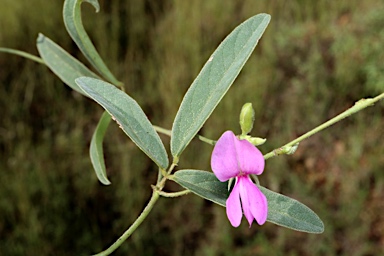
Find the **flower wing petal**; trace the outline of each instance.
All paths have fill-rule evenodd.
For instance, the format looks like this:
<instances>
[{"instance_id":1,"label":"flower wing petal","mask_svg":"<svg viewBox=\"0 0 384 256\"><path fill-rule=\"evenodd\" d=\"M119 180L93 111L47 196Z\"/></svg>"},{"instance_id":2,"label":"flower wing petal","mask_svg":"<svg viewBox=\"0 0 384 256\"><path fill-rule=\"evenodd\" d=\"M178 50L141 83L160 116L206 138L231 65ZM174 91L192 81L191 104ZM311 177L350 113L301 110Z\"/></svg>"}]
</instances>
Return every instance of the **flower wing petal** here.
<instances>
[{"instance_id":1,"label":"flower wing petal","mask_svg":"<svg viewBox=\"0 0 384 256\"><path fill-rule=\"evenodd\" d=\"M267 219L268 213L268 204L267 200L265 196L255 184L251 181L249 177L248 178L243 180L245 181L243 182L246 187L249 200L249 204L248 205L249 209L252 214L252 215L256 220L259 225L263 225ZM244 203L243 204L243 208L245 208ZM242 200L244 199L241 196Z\"/></svg>"},{"instance_id":2,"label":"flower wing petal","mask_svg":"<svg viewBox=\"0 0 384 256\"><path fill-rule=\"evenodd\" d=\"M228 198L226 202L226 208L227 216L232 226L237 227L240 225L242 217L242 211L240 199L239 183L236 179L236 183Z\"/></svg>"},{"instance_id":3,"label":"flower wing petal","mask_svg":"<svg viewBox=\"0 0 384 256\"><path fill-rule=\"evenodd\" d=\"M263 155L257 148L248 141L246 140L239 140L235 137L235 144L238 160L240 167L241 171L245 174L254 174L259 175L263 172L264 168L265 162Z\"/></svg>"},{"instance_id":4,"label":"flower wing petal","mask_svg":"<svg viewBox=\"0 0 384 256\"><path fill-rule=\"evenodd\" d=\"M211 160L211 167L214 173L219 180L223 182L233 177L236 177L240 172L237 153L235 144L237 140L236 136L234 135L232 131L226 131L219 139L216 143L212 153Z\"/></svg>"}]
</instances>

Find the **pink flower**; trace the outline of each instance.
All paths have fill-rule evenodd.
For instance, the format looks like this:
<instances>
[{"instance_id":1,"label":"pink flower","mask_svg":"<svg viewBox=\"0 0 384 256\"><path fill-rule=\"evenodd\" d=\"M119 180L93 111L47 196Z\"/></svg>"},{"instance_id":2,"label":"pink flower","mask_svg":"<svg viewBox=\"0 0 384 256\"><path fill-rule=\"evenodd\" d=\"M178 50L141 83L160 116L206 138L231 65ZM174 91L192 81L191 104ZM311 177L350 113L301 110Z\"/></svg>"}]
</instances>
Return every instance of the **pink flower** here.
<instances>
[{"instance_id":1,"label":"pink flower","mask_svg":"<svg viewBox=\"0 0 384 256\"><path fill-rule=\"evenodd\" d=\"M223 182L232 178L236 178L235 184L226 202L226 211L229 220L234 227L238 227L241 222L243 212L251 227L254 218L260 226L265 223L268 213L268 204L265 196L260 190L252 181L248 175L253 174L260 175L264 169L265 161L261 152L247 140L240 140L230 131L226 131L217 142L212 153L211 162L211 168L218 179Z\"/></svg>"}]
</instances>

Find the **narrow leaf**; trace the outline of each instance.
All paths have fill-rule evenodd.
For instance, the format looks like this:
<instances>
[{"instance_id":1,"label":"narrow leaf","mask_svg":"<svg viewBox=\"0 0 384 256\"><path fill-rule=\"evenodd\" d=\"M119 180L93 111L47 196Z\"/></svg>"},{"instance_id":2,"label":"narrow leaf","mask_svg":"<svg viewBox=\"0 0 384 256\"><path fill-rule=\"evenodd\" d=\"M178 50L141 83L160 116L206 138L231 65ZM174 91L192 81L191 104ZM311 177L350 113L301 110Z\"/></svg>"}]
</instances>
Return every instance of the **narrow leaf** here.
<instances>
[{"instance_id":1,"label":"narrow leaf","mask_svg":"<svg viewBox=\"0 0 384 256\"><path fill-rule=\"evenodd\" d=\"M185 95L179 109L173 124L171 140L171 151L173 156L177 159L211 114L230 87L253 51L267 26L270 20L270 15L266 14L260 14L250 18L233 30L218 47L208 60L194 81Z\"/></svg>"},{"instance_id":2,"label":"narrow leaf","mask_svg":"<svg viewBox=\"0 0 384 256\"><path fill-rule=\"evenodd\" d=\"M76 78L76 82L81 89L91 98L103 107L116 121L122 129L141 150L145 153L161 168L166 169L168 165L168 156L163 144L155 130L143 111L136 101L129 96L128 95L111 84L97 79L86 77Z\"/></svg>"},{"instance_id":3,"label":"narrow leaf","mask_svg":"<svg viewBox=\"0 0 384 256\"><path fill-rule=\"evenodd\" d=\"M40 55L44 62L52 72L58 76L62 81L73 89L82 94L86 95L78 86L75 82L75 79L82 76L97 77L97 75L95 74L79 61L73 57L71 55L50 39L42 34L39 34L37 41L37 47Z\"/></svg>"},{"instance_id":4,"label":"narrow leaf","mask_svg":"<svg viewBox=\"0 0 384 256\"><path fill-rule=\"evenodd\" d=\"M108 179L106 173L106 169L104 160L103 147L103 142L104 136L111 120L111 116L106 112L104 112L93 134L90 146L90 155L91 161L98 179L102 184L106 185L110 185L112 183Z\"/></svg>"},{"instance_id":5,"label":"narrow leaf","mask_svg":"<svg viewBox=\"0 0 384 256\"><path fill-rule=\"evenodd\" d=\"M87 34L83 26L81 16L81 5L83 1L90 3L96 10L97 13L100 8L97 0L65 0L63 8L63 17L66 28L69 34L73 40L77 45L84 55L88 60L101 75L112 83L117 85L122 83L118 81L107 67L94 46Z\"/></svg>"},{"instance_id":6,"label":"narrow leaf","mask_svg":"<svg viewBox=\"0 0 384 256\"><path fill-rule=\"evenodd\" d=\"M267 221L295 230L310 233L322 233L324 230L324 225L320 218L309 208L296 200L269 190L261 186L258 186L267 198L268 204L268 216ZM198 195L213 202L225 207L225 204L229 194L227 187L229 182L220 182L213 173L204 171L194 170L179 170L171 178L180 185Z\"/></svg>"}]
</instances>

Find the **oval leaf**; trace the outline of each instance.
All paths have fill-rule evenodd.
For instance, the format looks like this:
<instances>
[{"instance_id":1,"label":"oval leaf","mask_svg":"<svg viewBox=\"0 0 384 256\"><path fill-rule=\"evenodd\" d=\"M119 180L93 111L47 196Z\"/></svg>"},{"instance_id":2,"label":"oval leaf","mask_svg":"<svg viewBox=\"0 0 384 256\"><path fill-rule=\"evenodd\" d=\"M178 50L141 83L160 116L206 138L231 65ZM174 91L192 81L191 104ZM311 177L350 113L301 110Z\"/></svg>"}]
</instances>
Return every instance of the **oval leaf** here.
<instances>
[{"instance_id":1,"label":"oval leaf","mask_svg":"<svg viewBox=\"0 0 384 256\"><path fill-rule=\"evenodd\" d=\"M110 185L112 183L108 179L106 173L106 169L104 160L103 147L103 142L104 136L111 120L111 116L106 112L104 112L93 134L90 146L90 155L91 161L98 179L102 184L106 185Z\"/></svg>"},{"instance_id":2,"label":"oval leaf","mask_svg":"<svg viewBox=\"0 0 384 256\"><path fill-rule=\"evenodd\" d=\"M81 51L88 60L94 67L103 77L111 82L116 85L122 84L114 76L105 64L87 34L83 26L81 16L81 5L84 1L89 3L95 7L97 13L100 8L97 0L65 0L63 8L63 17L65 26L68 32L72 39L77 45Z\"/></svg>"},{"instance_id":3,"label":"oval leaf","mask_svg":"<svg viewBox=\"0 0 384 256\"><path fill-rule=\"evenodd\" d=\"M267 221L295 230L310 233L322 233L324 230L324 225L320 218L309 208L296 200L269 190L261 186L258 186L267 198L268 204L268 216ZM220 182L213 173L199 170L179 170L171 178L180 185L198 195L213 202L225 207L226 201L229 195L227 182Z\"/></svg>"},{"instance_id":4,"label":"oval leaf","mask_svg":"<svg viewBox=\"0 0 384 256\"><path fill-rule=\"evenodd\" d=\"M266 14L260 14L250 18L233 30L218 47L208 60L194 81L185 95L179 109L173 124L171 140L171 152L176 160L208 118L232 84L257 44L268 24L270 20L270 15Z\"/></svg>"},{"instance_id":5,"label":"oval leaf","mask_svg":"<svg viewBox=\"0 0 384 256\"><path fill-rule=\"evenodd\" d=\"M229 195L228 188L228 183L219 181L214 174L206 171L194 170L180 170L176 172L170 178L182 186L188 189L199 196L218 204L225 207L226 205L226 201Z\"/></svg>"},{"instance_id":6,"label":"oval leaf","mask_svg":"<svg viewBox=\"0 0 384 256\"><path fill-rule=\"evenodd\" d=\"M155 130L145 114L137 102L125 93L111 84L97 79L86 77L76 78L76 82L81 89L91 98L103 107L116 121L123 130L140 149L146 154L160 167L164 169L168 168L168 157L163 144Z\"/></svg>"},{"instance_id":7,"label":"oval leaf","mask_svg":"<svg viewBox=\"0 0 384 256\"><path fill-rule=\"evenodd\" d=\"M67 52L47 37L40 33L37 39L37 47L40 55L44 62L52 72L58 76L62 81L73 89L82 94L87 96L78 86L75 82L76 78L84 76L97 77L97 75L95 74L79 61L73 57Z\"/></svg>"},{"instance_id":8,"label":"oval leaf","mask_svg":"<svg viewBox=\"0 0 384 256\"><path fill-rule=\"evenodd\" d=\"M268 202L268 216L267 220L278 225L286 227L294 230L311 233L324 233L324 225L318 215L305 205L294 199L272 191L265 188L261 186L258 186L263 193L266 197Z\"/></svg>"}]
</instances>

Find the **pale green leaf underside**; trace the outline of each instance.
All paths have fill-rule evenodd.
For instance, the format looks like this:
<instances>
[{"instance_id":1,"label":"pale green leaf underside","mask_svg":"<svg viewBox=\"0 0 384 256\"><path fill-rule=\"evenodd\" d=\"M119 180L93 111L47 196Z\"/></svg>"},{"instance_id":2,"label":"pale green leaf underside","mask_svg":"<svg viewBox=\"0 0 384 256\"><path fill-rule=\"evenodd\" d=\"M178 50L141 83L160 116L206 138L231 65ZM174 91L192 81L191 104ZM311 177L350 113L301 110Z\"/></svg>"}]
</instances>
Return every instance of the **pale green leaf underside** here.
<instances>
[{"instance_id":1,"label":"pale green leaf underside","mask_svg":"<svg viewBox=\"0 0 384 256\"><path fill-rule=\"evenodd\" d=\"M81 51L88 60L94 67L103 77L116 85L120 83L114 76L105 64L87 34L83 26L81 16L81 6L82 2L87 2L94 6L97 13L100 8L97 0L65 0L63 8L63 17L65 26L68 32L73 40L77 45Z\"/></svg>"},{"instance_id":2,"label":"pale green leaf underside","mask_svg":"<svg viewBox=\"0 0 384 256\"><path fill-rule=\"evenodd\" d=\"M322 233L324 230L324 225L320 218L309 208L296 200L269 190L261 186L258 186L267 198L268 204L268 216L267 221L295 230L310 233ZM202 197L225 207L225 204L229 194L227 187L229 183L225 182L220 182L213 173L199 170L181 170L176 172L172 178L173 180L185 188Z\"/></svg>"},{"instance_id":3,"label":"pale green leaf underside","mask_svg":"<svg viewBox=\"0 0 384 256\"><path fill-rule=\"evenodd\" d=\"M104 136L111 120L111 116L106 112L104 112L100 119L98 124L93 134L90 146L90 155L91 161L98 179L102 184L106 185L110 185L112 183L108 179L106 173L106 169L104 160L103 147L103 142Z\"/></svg>"},{"instance_id":4,"label":"pale green leaf underside","mask_svg":"<svg viewBox=\"0 0 384 256\"><path fill-rule=\"evenodd\" d=\"M97 77L97 75L95 74L79 61L73 57L71 55L50 39L42 34L39 34L37 41L37 48L41 57L50 70L59 77L62 81L73 89L82 94L87 96L78 86L75 82L75 79L82 76Z\"/></svg>"},{"instance_id":5,"label":"pale green leaf underside","mask_svg":"<svg viewBox=\"0 0 384 256\"><path fill-rule=\"evenodd\" d=\"M140 149L146 154L160 167L164 169L168 168L168 156L163 144L155 130L145 114L137 102L125 93L111 84L97 79L86 77L82 77L75 80L80 88L107 111L111 115L112 115L123 130Z\"/></svg>"},{"instance_id":6,"label":"pale green leaf underside","mask_svg":"<svg viewBox=\"0 0 384 256\"><path fill-rule=\"evenodd\" d=\"M208 118L232 84L253 51L266 28L270 20L270 15L266 14L259 14L248 19L233 30L218 47L208 60L194 81L185 95L179 109L173 124L171 140L171 149L172 155L176 158L179 156Z\"/></svg>"}]
</instances>

